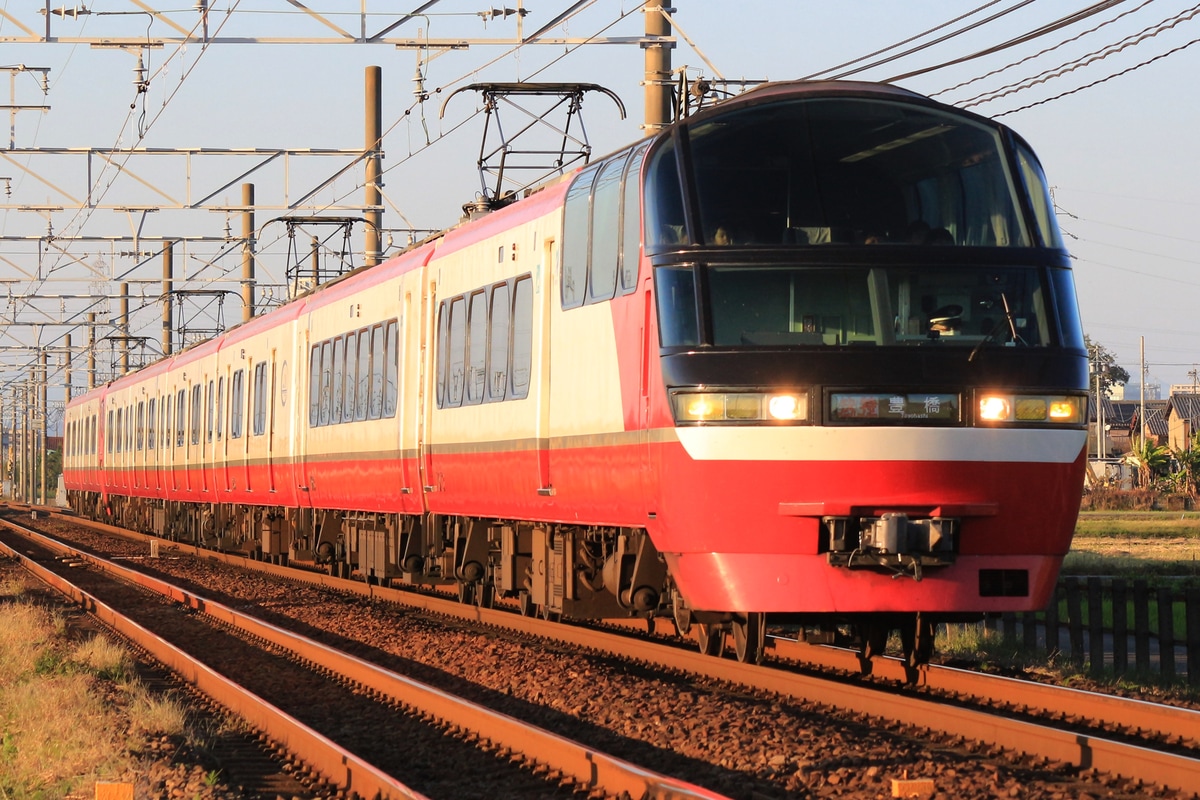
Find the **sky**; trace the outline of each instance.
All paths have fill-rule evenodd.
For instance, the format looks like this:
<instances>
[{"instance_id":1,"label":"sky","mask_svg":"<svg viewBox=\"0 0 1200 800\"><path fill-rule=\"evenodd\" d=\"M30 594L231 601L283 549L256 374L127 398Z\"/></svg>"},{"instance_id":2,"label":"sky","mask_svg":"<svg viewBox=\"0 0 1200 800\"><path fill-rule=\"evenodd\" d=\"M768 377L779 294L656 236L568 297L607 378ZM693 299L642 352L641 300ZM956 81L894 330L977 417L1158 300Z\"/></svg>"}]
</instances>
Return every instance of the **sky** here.
<instances>
[{"instance_id":1,"label":"sky","mask_svg":"<svg viewBox=\"0 0 1200 800\"><path fill-rule=\"evenodd\" d=\"M825 77L886 81L1004 121L1030 142L1045 167L1072 255L1085 333L1112 352L1137 385L1144 340L1147 384L1192 383L1200 360L1199 261L1200 161L1194 149L1200 118L1200 8L1182 0L1127 0L1089 5L1083 0L977 0L968 3L786 0L680 0L674 4L678 43L671 64L689 77L749 81ZM477 96L469 91L445 100L456 89L477 82L566 81L601 84L623 100L627 118L602 94L587 95L582 117L594 154L608 153L641 136L643 53L637 44L481 45L449 50L351 44L221 44L129 50L65 43L25 44L14 41L47 23L33 2L0 0L0 66L47 66L49 91L43 94L33 72L9 73L10 104L51 106L15 113L2 144L24 148L362 148L365 68L377 64L383 73L385 228L441 229L453 225L482 187L475 166L485 128ZM123 171L96 158L0 153L0 265L9 295L40 294L40 301L0 305L0 321L47 321L46 327L0 326L0 358L10 378L26 371L26 357L12 348L24 336L54 347L68 328L55 323L84 312L82 300L53 298L106 280L133 282L131 333L159 339L161 262L155 242L63 242L39 256L37 239L50 228L57 236L193 236L176 268L196 284L236 290L241 255L220 240L227 229L240 234L240 215L207 210L117 211L110 207L155 205L165 197L198 199L219 188L212 203L238 205L242 180L254 182L259 211L259 274L271 299L281 298L289 253L280 207L318 186L312 201L334 213L363 202L362 168L343 171L347 156L277 158L245 179L239 177L256 159L209 156L116 159ZM640 4L627 0L523 0L525 36L572 8L575 12L546 34L563 38L638 37L644 25ZM55 36L138 37L176 33L143 11L152 6L185 30L199 22L194 3L95 1L76 18L50 17ZM253 37L330 37L333 29L284 0L209 0L210 35ZM389 35L417 40L513 39L518 16L490 15L492 6L443 0ZM310 0L306 5L345 30L357 31L359 3ZM396 20L396 3L367 2L368 26ZM64 200L89 196L108 207L77 213ZM150 82L143 93L134 84L139 50ZM508 131L525 124L518 111L501 110ZM417 103L413 78L419 67L428 99ZM226 324L240 320L240 301L223 309ZM88 301L103 321L118 309ZM73 346L86 342L86 331L75 330ZM406 0L405 11L429 4Z\"/></svg>"}]
</instances>

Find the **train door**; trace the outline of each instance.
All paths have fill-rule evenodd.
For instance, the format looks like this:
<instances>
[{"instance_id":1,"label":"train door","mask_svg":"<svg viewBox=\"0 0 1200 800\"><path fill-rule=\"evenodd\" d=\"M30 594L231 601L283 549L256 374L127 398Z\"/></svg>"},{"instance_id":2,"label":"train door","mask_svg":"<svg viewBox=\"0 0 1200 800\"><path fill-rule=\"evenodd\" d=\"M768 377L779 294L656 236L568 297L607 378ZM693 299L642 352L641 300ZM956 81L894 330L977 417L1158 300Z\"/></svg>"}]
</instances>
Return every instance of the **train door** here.
<instances>
[{"instance_id":1,"label":"train door","mask_svg":"<svg viewBox=\"0 0 1200 800\"><path fill-rule=\"evenodd\" d=\"M200 432L200 455L198 459L200 491L206 495L211 489L210 469L212 465L214 449L213 445L214 403L214 381L206 376L203 385L203 418Z\"/></svg>"},{"instance_id":2,"label":"train door","mask_svg":"<svg viewBox=\"0 0 1200 800\"><path fill-rule=\"evenodd\" d=\"M435 478L432 450L430 441L433 434L431 422L434 408L440 404L446 388L446 376L443 372L449 324L448 316L450 306L437 303L436 280L431 278L424 282L424 299L435 328L436 343L422 352L422 359L432 380L422 377L423 386L427 387L432 383L435 387L436 397L424 397L419 412L418 448L419 482L423 489L423 496L432 491Z\"/></svg>"},{"instance_id":3,"label":"train door","mask_svg":"<svg viewBox=\"0 0 1200 800\"><path fill-rule=\"evenodd\" d=\"M311 336L306 324L302 330L298 330L296 338L298 345L295 355L296 390L293 402L297 405L291 415L297 428L292 438L294 481L298 488L297 504L303 507L312 507L309 479L309 435L312 427L316 424L318 412L317 399L319 394L320 372L319 351L311 348L310 341ZM299 391L303 385L306 391Z\"/></svg>"},{"instance_id":4,"label":"train door","mask_svg":"<svg viewBox=\"0 0 1200 800\"><path fill-rule=\"evenodd\" d=\"M554 495L550 464L550 435L551 311L555 296L553 276L557 274L558 249L556 239L546 238L543 247L543 260L540 270L542 278L539 292L535 294L534 347L533 371L536 376L532 390L537 394L536 406L535 439L537 451L538 481L537 493L542 496Z\"/></svg>"},{"instance_id":5,"label":"train door","mask_svg":"<svg viewBox=\"0 0 1200 800\"><path fill-rule=\"evenodd\" d=\"M416 453L420 442L421 416L424 405L423 371L417 366L423 363L426 355L426 318L423 313L429 301L428 295L423 293L418 308L414 310L412 291L402 289L402 299L397 329L398 383L397 392L398 400L396 433L398 437L397 446L401 466L400 491L403 496L418 494L421 484L420 461L411 457Z\"/></svg>"},{"instance_id":6,"label":"train door","mask_svg":"<svg viewBox=\"0 0 1200 800\"><path fill-rule=\"evenodd\" d=\"M646 277L643 282L641 292L642 302L640 332L640 354L638 412L638 421L641 478L639 482L642 492L641 502L645 504L647 512L656 510L649 505L656 488L651 486L651 477L654 473L650 461L650 435L649 431L650 419L650 369L657 364L657 336L654 326L656 317L654 312L653 277Z\"/></svg>"},{"instance_id":7,"label":"train door","mask_svg":"<svg viewBox=\"0 0 1200 800\"><path fill-rule=\"evenodd\" d=\"M262 398L265 404L264 411L267 416L266 423L266 444L267 488L268 492L275 492L277 485L277 477L275 473L277 462L275 450L276 442L276 401L278 389L277 382L277 369L276 352L273 348L270 360L266 368L266 397Z\"/></svg>"}]
</instances>

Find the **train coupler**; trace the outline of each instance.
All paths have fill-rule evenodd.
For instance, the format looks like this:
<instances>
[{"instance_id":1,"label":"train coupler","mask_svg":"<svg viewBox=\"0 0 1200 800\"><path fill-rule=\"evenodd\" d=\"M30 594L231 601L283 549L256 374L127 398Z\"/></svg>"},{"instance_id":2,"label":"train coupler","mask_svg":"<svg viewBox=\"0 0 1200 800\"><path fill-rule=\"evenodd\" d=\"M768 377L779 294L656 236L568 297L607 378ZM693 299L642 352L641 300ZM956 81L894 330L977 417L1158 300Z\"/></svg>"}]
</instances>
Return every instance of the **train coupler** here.
<instances>
[{"instance_id":1,"label":"train coupler","mask_svg":"<svg viewBox=\"0 0 1200 800\"><path fill-rule=\"evenodd\" d=\"M895 577L908 576L920 582L925 569L954 564L959 521L955 518L936 517L912 520L903 512L886 512L874 517L822 517L823 540L829 565L854 569L872 569L890 573Z\"/></svg>"}]
</instances>

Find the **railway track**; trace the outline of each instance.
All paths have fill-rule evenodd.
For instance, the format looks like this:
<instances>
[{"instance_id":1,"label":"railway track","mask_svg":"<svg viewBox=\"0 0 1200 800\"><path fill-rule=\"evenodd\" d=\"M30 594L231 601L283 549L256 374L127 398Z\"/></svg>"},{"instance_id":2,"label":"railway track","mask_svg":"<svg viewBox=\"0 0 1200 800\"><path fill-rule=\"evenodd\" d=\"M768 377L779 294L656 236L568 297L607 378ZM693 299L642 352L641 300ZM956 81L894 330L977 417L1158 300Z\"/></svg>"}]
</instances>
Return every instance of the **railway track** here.
<instances>
[{"instance_id":1,"label":"railway track","mask_svg":"<svg viewBox=\"0 0 1200 800\"><path fill-rule=\"evenodd\" d=\"M292 752L328 783L361 797L571 797L622 797L718 798L722 796L639 767L396 674L333 648L264 622L169 583L66 546L7 520L0 536L0 547L53 587L77 601L101 621Z\"/></svg>"},{"instance_id":2,"label":"railway track","mask_svg":"<svg viewBox=\"0 0 1200 800\"><path fill-rule=\"evenodd\" d=\"M851 665L854 655L778 642L773 647L772 667L758 667L705 657L687 649L664 647L663 642L561 625L419 595L314 575L308 579L326 586L353 591L458 618L465 623L482 623L551 639L573 647L585 647L662 669L737 684L797 702L814 703L842 714L869 716L879 724L908 731L933 729L943 741L1025 754L1034 771L1054 773L1056 784L1074 784L1081 793L1089 786L1128 787L1129 797L1139 796L1141 785L1153 783L1187 795L1200 791L1200 768L1196 742L1181 735L1200 731L1198 712L939 668L923 669L919 689L901 689L887 677L908 677L897 664L884 660L873 662L877 685L843 680L835 681L776 668L796 654L817 657L843 669ZM295 579L296 573L260 563L257 567ZM242 564L243 559L200 551L211 558ZM997 714L1002 698L1008 711Z\"/></svg>"}]
</instances>

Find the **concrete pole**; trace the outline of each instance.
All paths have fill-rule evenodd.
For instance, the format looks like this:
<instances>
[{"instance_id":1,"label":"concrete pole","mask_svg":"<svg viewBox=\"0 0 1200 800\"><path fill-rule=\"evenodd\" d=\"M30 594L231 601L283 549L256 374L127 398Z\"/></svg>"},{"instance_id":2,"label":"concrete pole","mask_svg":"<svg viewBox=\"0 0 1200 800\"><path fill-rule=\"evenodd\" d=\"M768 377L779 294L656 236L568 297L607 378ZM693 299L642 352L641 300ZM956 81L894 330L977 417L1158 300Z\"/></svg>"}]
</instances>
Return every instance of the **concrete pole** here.
<instances>
[{"instance_id":1,"label":"concrete pole","mask_svg":"<svg viewBox=\"0 0 1200 800\"><path fill-rule=\"evenodd\" d=\"M243 243L242 282L242 292L243 310L242 321L246 322L253 318L255 311L255 214L253 209L255 200L254 184L247 183L242 185L243 225L242 235Z\"/></svg>"},{"instance_id":2,"label":"concrete pole","mask_svg":"<svg viewBox=\"0 0 1200 800\"><path fill-rule=\"evenodd\" d=\"M88 334L87 383L88 392L96 388L96 314L90 311L87 315Z\"/></svg>"},{"instance_id":3,"label":"concrete pole","mask_svg":"<svg viewBox=\"0 0 1200 800\"><path fill-rule=\"evenodd\" d=\"M66 403L70 402L72 398L72 337L70 333L66 333L64 339L65 354L64 359L64 409Z\"/></svg>"},{"instance_id":4,"label":"concrete pole","mask_svg":"<svg viewBox=\"0 0 1200 800\"><path fill-rule=\"evenodd\" d=\"M163 276L162 287L163 303L161 340L163 356L172 354L173 312L173 242L166 242L163 251Z\"/></svg>"},{"instance_id":5,"label":"concrete pole","mask_svg":"<svg viewBox=\"0 0 1200 800\"><path fill-rule=\"evenodd\" d=\"M48 505L47 480L47 451L46 444L49 421L48 406L48 354L44 349L40 356L40 385L39 400L40 416L37 434L37 448L40 455L40 479L38 483L38 494L41 505Z\"/></svg>"},{"instance_id":6,"label":"concrete pole","mask_svg":"<svg viewBox=\"0 0 1200 800\"><path fill-rule=\"evenodd\" d=\"M365 253L365 264L369 266L379 263L381 259L382 195L382 87L381 67L369 65L366 69L365 104L366 111L365 120L364 162L365 166L365 203L367 207L364 245Z\"/></svg>"},{"instance_id":7,"label":"concrete pole","mask_svg":"<svg viewBox=\"0 0 1200 800\"><path fill-rule=\"evenodd\" d=\"M311 240L311 275L313 287L319 286L320 282L319 242L318 236L313 236Z\"/></svg>"},{"instance_id":8,"label":"concrete pole","mask_svg":"<svg viewBox=\"0 0 1200 800\"><path fill-rule=\"evenodd\" d=\"M643 127L646 133L651 133L664 127L672 122L673 112L671 98L672 77L671 43L645 44L644 100L645 104ZM646 36L671 36L669 13L675 9L648 4L644 11Z\"/></svg>"},{"instance_id":9,"label":"concrete pole","mask_svg":"<svg viewBox=\"0 0 1200 800\"><path fill-rule=\"evenodd\" d=\"M119 327L121 339L121 369L122 375L128 374L130 365L129 354L129 283L124 282L120 284L121 297L120 302L121 313Z\"/></svg>"}]
</instances>

